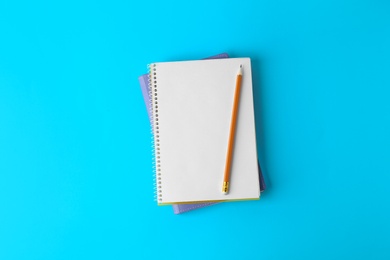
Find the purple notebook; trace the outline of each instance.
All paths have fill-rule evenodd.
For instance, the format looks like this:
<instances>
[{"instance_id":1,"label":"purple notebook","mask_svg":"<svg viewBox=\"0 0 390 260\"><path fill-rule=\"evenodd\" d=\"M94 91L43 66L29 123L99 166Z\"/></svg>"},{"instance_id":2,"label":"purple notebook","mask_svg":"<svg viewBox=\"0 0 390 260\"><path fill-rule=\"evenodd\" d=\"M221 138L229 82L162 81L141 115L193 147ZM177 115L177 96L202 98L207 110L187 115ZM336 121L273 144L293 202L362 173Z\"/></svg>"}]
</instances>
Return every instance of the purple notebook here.
<instances>
[{"instance_id":1,"label":"purple notebook","mask_svg":"<svg viewBox=\"0 0 390 260\"><path fill-rule=\"evenodd\" d=\"M149 120L153 120L152 119L149 97L149 93L148 74L144 74L139 77L140 86L141 86L142 93L147 110L149 118ZM178 214L193 210L199 208L205 207L211 205L216 204L216 202L211 202L207 203L187 204L176 204L172 205L175 214ZM259 168L260 192L265 191L266 187L260 166L258 164ZM205 59L216 59L227 58L229 57L227 53L222 53Z\"/></svg>"}]
</instances>

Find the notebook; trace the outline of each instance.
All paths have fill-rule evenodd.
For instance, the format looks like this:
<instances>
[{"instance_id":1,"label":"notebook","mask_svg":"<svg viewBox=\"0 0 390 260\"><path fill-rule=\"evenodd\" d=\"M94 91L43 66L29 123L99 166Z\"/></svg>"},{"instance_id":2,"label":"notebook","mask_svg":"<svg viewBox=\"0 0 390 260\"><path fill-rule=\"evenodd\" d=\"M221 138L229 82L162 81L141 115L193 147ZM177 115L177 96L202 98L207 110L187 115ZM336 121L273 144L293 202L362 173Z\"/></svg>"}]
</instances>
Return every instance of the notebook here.
<instances>
[{"instance_id":1,"label":"notebook","mask_svg":"<svg viewBox=\"0 0 390 260\"><path fill-rule=\"evenodd\" d=\"M152 120L150 110L150 100L149 93L150 91L148 81L148 74L143 74L138 78L139 80L140 85L145 104L148 114L150 122ZM187 212L193 210L205 207L211 205L216 204L213 202L209 202L211 203L206 203L184 204L176 204L172 205L173 210L175 214L179 214ZM262 192L266 189L266 187L265 183L261 170L261 168L258 164L259 168L260 188L261 193ZM214 59L227 58L229 57L227 53L223 53L216 55L206 58L207 59Z\"/></svg>"},{"instance_id":2,"label":"notebook","mask_svg":"<svg viewBox=\"0 0 390 260\"><path fill-rule=\"evenodd\" d=\"M209 202L238 200L259 199L260 195L259 176L257 160L252 87L251 66L249 58L237 58L235 59L223 59L156 63L150 64L153 127L155 148L157 199L158 205L166 205L182 203ZM228 139L235 82L238 69L241 64L244 70L235 141L229 194L224 195L221 191Z\"/></svg>"}]
</instances>

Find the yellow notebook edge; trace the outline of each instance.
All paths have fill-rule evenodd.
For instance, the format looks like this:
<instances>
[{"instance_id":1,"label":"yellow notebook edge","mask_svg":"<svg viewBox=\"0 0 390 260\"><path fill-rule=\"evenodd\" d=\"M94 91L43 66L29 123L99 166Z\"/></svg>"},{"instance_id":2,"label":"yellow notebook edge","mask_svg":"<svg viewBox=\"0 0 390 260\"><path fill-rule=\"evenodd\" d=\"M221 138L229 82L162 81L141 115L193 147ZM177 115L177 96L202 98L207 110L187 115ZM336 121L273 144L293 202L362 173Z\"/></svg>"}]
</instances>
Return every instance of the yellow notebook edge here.
<instances>
[{"instance_id":1,"label":"yellow notebook edge","mask_svg":"<svg viewBox=\"0 0 390 260\"><path fill-rule=\"evenodd\" d=\"M211 200L197 201L179 202L170 202L158 203L158 206L166 206L176 204L189 204L206 203L211 203L228 202L234 202L247 201L251 201L260 200L260 195L259 198L249 198L237 199L219 200Z\"/></svg>"}]
</instances>

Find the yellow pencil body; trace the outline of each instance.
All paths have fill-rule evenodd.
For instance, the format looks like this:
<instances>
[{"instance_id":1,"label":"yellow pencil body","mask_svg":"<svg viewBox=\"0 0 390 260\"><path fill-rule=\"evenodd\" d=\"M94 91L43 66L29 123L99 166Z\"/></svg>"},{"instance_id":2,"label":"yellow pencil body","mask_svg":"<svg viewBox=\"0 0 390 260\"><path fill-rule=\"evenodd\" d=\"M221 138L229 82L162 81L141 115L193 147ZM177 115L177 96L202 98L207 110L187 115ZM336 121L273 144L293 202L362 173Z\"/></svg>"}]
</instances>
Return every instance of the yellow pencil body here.
<instances>
[{"instance_id":1,"label":"yellow pencil body","mask_svg":"<svg viewBox=\"0 0 390 260\"><path fill-rule=\"evenodd\" d=\"M232 113L229 136L227 152L225 168L223 183L222 188L222 192L226 195L229 191L229 187L230 177L232 158L234 143L237 117L240 97L241 88L242 74L242 65L240 65L240 69L237 75L236 82L234 97Z\"/></svg>"}]
</instances>

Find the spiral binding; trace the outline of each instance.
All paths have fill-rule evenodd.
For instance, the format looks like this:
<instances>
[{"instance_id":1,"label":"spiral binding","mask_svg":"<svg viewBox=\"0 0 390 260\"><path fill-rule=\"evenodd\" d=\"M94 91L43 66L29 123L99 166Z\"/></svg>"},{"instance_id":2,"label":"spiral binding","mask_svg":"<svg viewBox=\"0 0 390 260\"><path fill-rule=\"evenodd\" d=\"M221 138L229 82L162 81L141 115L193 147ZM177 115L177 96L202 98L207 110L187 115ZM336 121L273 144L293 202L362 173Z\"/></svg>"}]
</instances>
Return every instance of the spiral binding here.
<instances>
[{"instance_id":1,"label":"spiral binding","mask_svg":"<svg viewBox=\"0 0 390 260\"><path fill-rule=\"evenodd\" d=\"M151 111L150 111L153 116L151 122L151 132L152 138L151 137L152 146L151 144L152 150L152 166L153 172L154 190L154 198L159 204L162 200L162 191L161 168L160 153L159 134L158 111L157 86L156 64L151 64L147 66L149 71L148 77L149 91L149 100L151 105L150 107Z\"/></svg>"}]
</instances>

